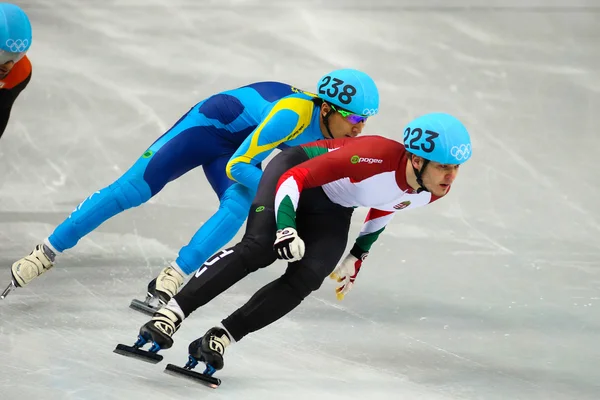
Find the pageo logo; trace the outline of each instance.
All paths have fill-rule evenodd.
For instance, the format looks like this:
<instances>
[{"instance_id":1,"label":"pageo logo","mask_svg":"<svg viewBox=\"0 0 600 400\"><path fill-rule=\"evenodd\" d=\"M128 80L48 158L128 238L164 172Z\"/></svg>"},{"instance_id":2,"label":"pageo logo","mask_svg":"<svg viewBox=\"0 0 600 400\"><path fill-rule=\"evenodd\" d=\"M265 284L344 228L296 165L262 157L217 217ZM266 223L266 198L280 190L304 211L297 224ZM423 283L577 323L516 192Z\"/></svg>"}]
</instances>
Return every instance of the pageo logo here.
<instances>
[{"instance_id":1,"label":"pageo logo","mask_svg":"<svg viewBox=\"0 0 600 400\"><path fill-rule=\"evenodd\" d=\"M384 161L380 159L368 158L364 158L357 156L359 155L353 155L350 160L352 164L364 163L373 164L379 164L383 162Z\"/></svg>"}]
</instances>

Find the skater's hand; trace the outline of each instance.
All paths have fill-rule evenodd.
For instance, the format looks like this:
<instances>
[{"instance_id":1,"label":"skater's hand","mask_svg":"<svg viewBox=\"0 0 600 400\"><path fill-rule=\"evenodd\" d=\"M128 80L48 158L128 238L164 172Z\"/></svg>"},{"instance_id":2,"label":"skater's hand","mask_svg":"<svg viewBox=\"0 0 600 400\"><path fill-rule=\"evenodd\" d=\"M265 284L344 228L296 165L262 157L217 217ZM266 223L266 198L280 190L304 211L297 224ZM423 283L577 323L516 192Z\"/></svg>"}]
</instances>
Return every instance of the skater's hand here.
<instances>
[{"instance_id":1,"label":"skater's hand","mask_svg":"<svg viewBox=\"0 0 600 400\"><path fill-rule=\"evenodd\" d=\"M302 239L299 237L297 231L293 228L289 227L282 230L277 230L276 237L273 247L276 252L279 259L287 260L292 262L300 260L304 255L305 249L305 245Z\"/></svg>"},{"instance_id":2,"label":"skater's hand","mask_svg":"<svg viewBox=\"0 0 600 400\"><path fill-rule=\"evenodd\" d=\"M361 258L358 258L351 254L347 255L340 265L338 265L334 271L330 274L330 278L335 280L339 283L342 283L336 289L336 295L338 300L343 300L345 295L349 292L354 284L355 280L364 260L366 259L368 252L362 254Z\"/></svg>"}]
</instances>

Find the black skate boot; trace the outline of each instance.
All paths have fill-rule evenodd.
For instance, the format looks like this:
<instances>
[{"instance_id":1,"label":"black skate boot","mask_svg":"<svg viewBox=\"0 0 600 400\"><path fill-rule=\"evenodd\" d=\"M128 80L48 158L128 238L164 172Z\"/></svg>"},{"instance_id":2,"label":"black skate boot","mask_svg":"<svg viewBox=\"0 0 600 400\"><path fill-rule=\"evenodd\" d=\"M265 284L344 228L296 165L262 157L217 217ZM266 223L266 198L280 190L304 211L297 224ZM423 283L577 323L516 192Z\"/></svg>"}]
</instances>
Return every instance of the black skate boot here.
<instances>
[{"instance_id":1,"label":"black skate boot","mask_svg":"<svg viewBox=\"0 0 600 400\"><path fill-rule=\"evenodd\" d=\"M182 320L176 313L166 308L162 308L154 315L152 319L140 328L138 339L133 346L129 346L122 344L117 345L114 352L119 354L136 358L152 363L161 362L164 356L157 354L160 349L169 349L173 344L172 336L180 327ZM140 349L148 342L153 342L151 347L148 351Z\"/></svg>"},{"instance_id":2,"label":"black skate boot","mask_svg":"<svg viewBox=\"0 0 600 400\"><path fill-rule=\"evenodd\" d=\"M217 370L221 370L224 366L224 361L223 357L225 348L231 344L231 339L225 330L219 327L213 327L202 337L190 343L188 350L189 354L188 363L182 368L169 363L164 371L171 374L186 377L214 388L220 386L221 380L212 376ZM205 363L206 367L203 373L192 371L200 361Z\"/></svg>"}]
</instances>

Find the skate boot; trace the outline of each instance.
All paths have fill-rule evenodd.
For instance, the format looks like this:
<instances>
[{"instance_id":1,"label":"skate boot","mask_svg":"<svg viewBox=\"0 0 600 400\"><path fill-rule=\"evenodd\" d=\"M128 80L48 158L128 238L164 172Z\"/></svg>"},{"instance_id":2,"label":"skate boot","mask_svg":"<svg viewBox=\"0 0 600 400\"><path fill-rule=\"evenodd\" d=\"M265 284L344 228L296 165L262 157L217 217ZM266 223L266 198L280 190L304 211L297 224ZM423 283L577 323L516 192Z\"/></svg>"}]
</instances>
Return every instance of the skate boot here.
<instances>
[{"instance_id":1,"label":"skate boot","mask_svg":"<svg viewBox=\"0 0 600 400\"><path fill-rule=\"evenodd\" d=\"M166 308L162 308L154 314L153 318L140 328L138 339L133 346L128 346L121 344L117 345L114 351L115 353L140 359L147 362L156 363L162 360L163 356L157 354L160 349L169 349L173 344L172 336L180 327L182 320L180 316L171 310ZM140 349L148 342L153 342L151 347L148 351Z\"/></svg>"},{"instance_id":2,"label":"skate boot","mask_svg":"<svg viewBox=\"0 0 600 400\"><path fill-rule=\"evenodd\" d=\"M141 327L140 332L140 336L144 337L148 340L152 340L160 349L167 349L173 346L173 341L172 337L179 328L181 324L182 320L175 312L167 308L162 308L154 315L152 319Z\"/></svg>"},{"instance_id":3,"label":"skate boot","mask_svg":"<svg viewBox=\"0 0 600 400\"><path fill-rule=\"evenodd\" d=\"M207 367L211 367L215 370L221 370L224 366L224 361L223 357L225 350L225 348L231 344L231 339L225 330L219 327L213 327L202 337L189 344L188 351L190 356L207 364Z\"/></svg>"},{"instance_id":4,"label":"skate boot","mask_svg":"<svg viewBox=\"0 0 600 400\"><path fill-rule=\"evenodd\" d=\"M155 291L154 295L158 297L161 304L166 305L172 297L176 295L183 284L185 279L176 264L172 263L168 267L164 268L155 280Z\"/></svg>"},{"instance_id":5,"label":"skate boot","mask_svg":"<svg viewBox=\"0 0 600 400\"><path fill-rule=\"evenodd\" d=\"M38 244L30 254L19 260L14 263L11 268L12 280L10 284L0 296L3 299L13 289L17 287L24 287L34 279L53 267L56 254L45 244Z\"/></svg>"},{"instance_id":6,"label":"skate boot","mask_svg":"<svg viewBox=\"0 0 600 400\"><path fill-rule=\"evenodd\" d=\"M232 341L225 329L218 327L213 327L202 337L190 343L188 350L189 354L188 361L183 368L172 364L167 365L165 372L173 375L182 376L207 385L212 388L216 388L221 384L221 380L212 376L216 371L222 369L224 365L223 355L226 347L230 345ZM203 373L192 371L201 362L205 363L206 367Z\"/></svg>"},{"instance_id":7,"label":"skate boot","mask_svg":"<svg viewBox=\"0 0 600 400\"><path fill-rule=\"evenodd\" d=\"M184 276L173 261L170 265L163 269L159 275L148 284L146 299L143 301L133 299L129 307L135 310L150 315L156 313L162 306L166 305L173 296L175 296L184 282Z\"/></svg>"}]
</instances>

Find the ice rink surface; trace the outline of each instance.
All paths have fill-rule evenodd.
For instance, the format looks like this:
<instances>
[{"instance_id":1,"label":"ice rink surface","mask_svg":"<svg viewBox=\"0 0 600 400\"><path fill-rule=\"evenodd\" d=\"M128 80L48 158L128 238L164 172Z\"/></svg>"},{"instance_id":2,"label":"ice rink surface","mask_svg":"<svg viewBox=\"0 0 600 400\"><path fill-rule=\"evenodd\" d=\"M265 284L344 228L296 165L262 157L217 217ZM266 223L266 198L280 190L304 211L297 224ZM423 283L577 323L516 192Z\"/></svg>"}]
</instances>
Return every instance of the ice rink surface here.
<instances>
[{"instance_id":1,"label":"ice rink surface","mask_svg":"<svg viewBox=\"0 0 600 400\"><path fill-rule=\"evenodd\" d=\"M403 125L418 114L436 111L452 112L463 120L473 136L474 158L464 166L447 199L397 216L371 252L353 290L342 303L336 300L330 280L290 315L227 349L221 387L215 391L163 373L164 364L186 362L187 345L247 300L256 289L283 273L283 262L251 275L185 321L162 364L151 365L111 353L117 343L132 344L146 317L127 308L131 298L143 296L147 284L218 206L200 168L171 184L147 204L113 218L61 257L54 270L0 302L0 399L150 400L155 399L485 399L600 399L600 211L600 196L597 155L600 151L600 4L595 0L545 1L269 0L106 0L17 0L30 16L35 31L32 49L33 79L16 103L10 124L0 143L0 284L8 284L10 264L30 251L87 196L115 180L161 134L195 103L213 93L262 80L281 80L313 92L320 76L334 68L353 67L369 72L380 86L381 113L370 120L364 132L400 139ZM355 215L351 237L359 232L365 209Z\"/></svg>"}]
</instances>

